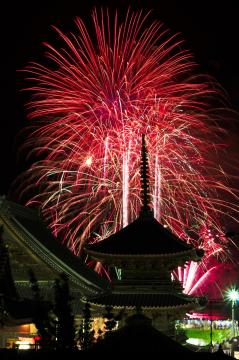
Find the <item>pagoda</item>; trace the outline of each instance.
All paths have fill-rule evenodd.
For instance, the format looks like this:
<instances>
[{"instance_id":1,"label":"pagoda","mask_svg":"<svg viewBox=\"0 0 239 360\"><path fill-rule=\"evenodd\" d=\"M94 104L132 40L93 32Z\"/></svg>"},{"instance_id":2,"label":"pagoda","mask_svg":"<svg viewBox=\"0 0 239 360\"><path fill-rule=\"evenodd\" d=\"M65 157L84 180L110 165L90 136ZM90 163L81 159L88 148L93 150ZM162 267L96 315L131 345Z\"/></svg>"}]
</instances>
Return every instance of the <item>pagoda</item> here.
<instances>
[{"instance_id":1,"label":"pagoda","mask_svg":"<svg viewBox=\"0 0 239 360\"><path fill-rule=\"evenodd\" d=\"M94 311L103 314L106 307L110 308L114 314L124 313L126 317L133 314L136 308L151 318L155 327L166 334L173 336L175 320L181 320L187 312L194 311L202 307L202 299L197 298L183 294L182 284L172 278L172 271L179 266L183 266L188 261L200 261L204 251L195 248L179 238L155 219L150 207L149 180L148 158L144 134L142 138L141 165L141 193L142 206L138 218L121 230L99 242L86 245L85 250L90 257L108 267L112 282L111 289L100 295L86 299Z\"/></svg>"}]
</instances>

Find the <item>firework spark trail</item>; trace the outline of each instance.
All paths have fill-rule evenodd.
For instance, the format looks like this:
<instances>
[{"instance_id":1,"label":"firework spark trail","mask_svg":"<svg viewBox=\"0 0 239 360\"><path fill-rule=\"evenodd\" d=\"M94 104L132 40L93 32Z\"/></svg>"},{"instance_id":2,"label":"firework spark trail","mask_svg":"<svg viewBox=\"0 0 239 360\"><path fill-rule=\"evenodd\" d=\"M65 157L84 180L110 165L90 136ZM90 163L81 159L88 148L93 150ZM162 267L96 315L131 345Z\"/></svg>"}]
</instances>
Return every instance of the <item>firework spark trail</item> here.
<instances>
[{"instance_id":1,"label":"firework spark trail","mask_svg":"<svg viewBox=\"0 0 239 360\"><path fill-rule=\"evenodd\" d=\"M130 150L130 142L129 145L129 150L128 148L127 152L123 153L123 177L122 190L123 192L122 205L123 227L127 226L128 224L128 212L129 184L129 170Z\"/></svg>"},{"instance_id":2,"label":"firework spark trail","mask_svg":"<svg viewBox=\"0 0 239 360\"><path fill-rule=\"evenodd\" d=\"M161 170L158 161L158 156L155 156L154 175L154 181L153 198L153 202L154 216L159 222L160 220L160 211L161 193Z\"/></svg>"},{"instance_id":3,"label":"firework spark trail","mask_svg":"<svg viewBox=\"0 0 239 360\"><path fill-rule=\"evenodd\" d=\"M227 178L217 163L217 152L225 147L221 140L224 130L219 124L222 119L210 109L210 98L222 99L216 85L199 76L194 75L196 69L190 53L182 48L182 41L176 36L170 36L161 23L154 21L148 26L149 14L128 12L124 22L120 22L116 13L113 23L108 13L103 11L99 14L94 10L92 15L95 32L91 38L81 18L76 19L77 32L68 36L56 29L63 43L60 51L46 43L49 64L45 66L33 62L25 69L32 84L28 89L34 94L33 100L28 104L29 116L32 120L32 132L25 145L38 159L25 174L24 185L17 187L22 198L31 196L27 203L41 206L44 216L54 232L76 254L80 254L85 240L96 233L103 238L130 222L140 213L140 153L142 132L146 135L149 157L149 165L152 170L150 182L156 217L184 239L188 241L188 228L195 235L206 221L210 223L210 228L218 230L218 218L230 212L229 216L236 218L239 210L236 204L237 197L227 184ZM227 202L227 193L233 197L234 203Z\"/></svg>"},{"instance_id":4,"label":"firework spark trail","mask_svg":"<svg viewBox=\"0 0 239 360\"><path fill-rule=\"evenodd\" d=\"M182 284L184 293L189 295L200 296L207 294L209 297L216 293L217 298L223 297L223 290L220 285L228 283L228 279L223 280L219 278L218 272L220 271L221 277L222 275L221 269L225 265L219 262L212 256L208 256L206 262L204 259L203 263L197 263L190 261L186 264L184 268L180 267L172 273L172 279L177 280Z\"/></svg>"},{"instance_id":5,"label":"firework spark trail","mask_svg":"<svg viewBox=\"0 0 239 360\"><path fill-rule=\"evenodd\" d=\"M204 294L205 290L205 284L211 282L211 292L207 290L207 294L216 292L218 296L222 296L218 283L217 274L219 270L225 263L225 261L230 259L230 254L228 248L228 240L225 236L222 231L218 232L209 228L210 224L205 222L201 227L198 233L199 236L197 240L194 240L194 246L204 250L204 256L199 264L193 261L187 262L184 267L179 267L172 272L173 279L179 280L183 287L183 292L189 295L193 295L200 296Z\"/></svg>"}]
</instances>

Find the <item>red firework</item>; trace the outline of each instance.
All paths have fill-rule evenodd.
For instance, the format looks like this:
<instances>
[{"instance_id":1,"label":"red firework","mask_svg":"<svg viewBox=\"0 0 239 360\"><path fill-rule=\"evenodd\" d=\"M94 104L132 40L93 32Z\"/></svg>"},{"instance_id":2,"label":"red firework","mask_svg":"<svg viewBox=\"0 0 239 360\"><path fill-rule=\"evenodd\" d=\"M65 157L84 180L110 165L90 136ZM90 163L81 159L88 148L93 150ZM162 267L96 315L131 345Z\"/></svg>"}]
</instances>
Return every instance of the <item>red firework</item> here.
<instances>
[{"instance_id":1,"label":"red firework","mask_svg":"<svg viewBox=\"0 0 239 360\"><path fill-rule=\"evenodd\" d=\"M48 66L32 62L25 70L33 85L28 88L34 95L29 107L29 118L33 120L31 134L25 145L37 160L25 174L24 184L20 188L20 197L32 195L26 204L41 206L42 211L53 232L76 254L80 254L83 244L88 238L101 239L124 226L138 215L140 206L140 161L141 133L146 134L151 175L150 184L155 217L187 241L192 241L206 222L212 230L221 233L220 218L226 217L237 218L239 208L236 204L237 197L228 184L228 179L217 157L227 148L221 139L225 132L220 115L212 109L212 104L223 99L215 83L210 79L197 75L197 68L190 53L182 49L183 43L178 36L171 36L158 21L149 22L149 14L127 12L124 22L120 22L116 12L113 20L104 10L99 14L94 10L92 16L95 31L91 36L81 18L76 18L76 33L67 35L55 28L63 44L59 50L47 43Z\"/></svg>"},{"instance_id":2,"label":"red firework","mask_svg":"<svg viewBox=\"0 0 239 360\"><path fill-rule=\"evenodd\" d=\"M222 232L220 233L216 233L209 228L210 224L205 224L201 228L198 234L198 240L192 241L194 246L204 250L204 256L201 262L199 263L192 261L187 262L184 267L180 267L172 272L172 277L182 282L184 294L200 296L206 294L210 294L211 297L216 298L222 297L221 289L222 281L222 271L228 268L226 260L230 259L230 254L227 246L229 241ZM208 291L204 291L206 287ZM210 283L210 289L208 288Z\"/></svg>"}]
</instances>

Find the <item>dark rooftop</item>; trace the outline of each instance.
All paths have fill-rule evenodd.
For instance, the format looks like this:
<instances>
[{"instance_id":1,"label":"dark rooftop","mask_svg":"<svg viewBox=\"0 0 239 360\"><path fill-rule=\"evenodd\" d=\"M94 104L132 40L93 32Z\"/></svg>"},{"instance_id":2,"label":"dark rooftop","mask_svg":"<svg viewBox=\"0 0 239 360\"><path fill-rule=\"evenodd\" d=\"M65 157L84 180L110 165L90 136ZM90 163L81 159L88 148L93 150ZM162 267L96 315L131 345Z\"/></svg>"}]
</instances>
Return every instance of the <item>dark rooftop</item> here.
<instances>
[{"instance_id":1,"label":"dark rooftop","mask_svg":"<svg viewBox=\"0 0 239 360\"><path fill-rule=\"evenodd\" d=\"M100 290L109 286L107 281L99 276L93 269L88 268L84 262L79 257L75 255L65 246L61 244L55 239L50 230L46 225L40 215L39 211L28 208L12 202L5 199L1 209L2 213L0 215L4 217L4 221L8 222L12 228L16 228L18 233L22 234L21 238L23 239L28 248L35 253L46 262L47 259L55 267L59 264L59 268L65 267L61 272L68 271L75 279L76 275L82 282L88 286L96 288Z\"/></svg>"},{"instance_id":2,"label":"dark rooftop","mask_svg":"<svg viewBox=\"0 0 239 360\"><path fill-rule=\"evenodd\" d=\"M192 298L186 295L182 295L163 293L112 293L108 294L102 295L89 299L89 302L92 304L117 307L130 307L134 308L138 306L147 307L156 307L154 308L163 307L167 308L170 307L181 306L189 304L195 304L195 298Z\"/></svg>"},{"instance_id":3,"label":"dark rooftop","mask_svg":"<svg viewBox=\"0 0 239 360\"><path fill-rule=\"evenodd\" d=\"M95 252L107 254L130 255L153 255L172 254L192 250L193 247L180 239L156 220L154 217L149 215L150 216L141 216L124 228L105 239L97 243L86 245L86 251L90 250Z\"/></svg>"}]
</instances>

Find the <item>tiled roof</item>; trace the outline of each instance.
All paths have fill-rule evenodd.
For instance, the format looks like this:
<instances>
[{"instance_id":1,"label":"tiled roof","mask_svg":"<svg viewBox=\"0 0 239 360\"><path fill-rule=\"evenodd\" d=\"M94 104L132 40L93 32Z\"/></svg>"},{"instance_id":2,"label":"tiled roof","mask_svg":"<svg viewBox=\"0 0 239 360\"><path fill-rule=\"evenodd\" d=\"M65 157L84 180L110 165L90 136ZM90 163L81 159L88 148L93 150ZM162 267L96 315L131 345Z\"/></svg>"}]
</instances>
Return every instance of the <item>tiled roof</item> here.
<instances>
[{"instance_id":1,"label":"tiled roof","mask_svg":"<svg viewBox=\"0 0 239 360\"><path fill-rule=\"evenodd\" d=\"M7 229L7 231L12 233L12 237L16 238L22 242L35 255L42 260L52 268L58 272L63 272L67 274L72 281L82 286L83 291L96 293L109 286L107 281L99 276L96 272L86 266L81 259L73 254L69 249L62 245L56 240L39 215L39 212L9 201L3 200L0 207L0 216L2 222Z\"/></svg>"},{"instance_id":2,"label":"tiled roof","mask_svg":"<svg viewBox=\"0 0 239 360\"><path fill-rule=\"evenodd\" d=\"M184 295L157 293L151 293L147 294L143 293L110 293L93 298L89 299L89 303L101 306L125 307L136 308L134 307L157 308L164 308L185 306L191 304L195 304L195 299L188 297Z\"/></svg>"},{"instance_id":3,"label":"tiled roof","mask_svg":"<svg viewBox=\"0 0 239 360\"><path fill-rule=\"evenodd\" d=\"M193 248L184 241L180 239L156 220L153 216L143 217L145 216L141 216L119 231L105 239L97 243L91 244L86 246L86 251L88 250L104 254L133 255L152 255L173 254L192 250Z\"/></svg>"}]
</instances>

